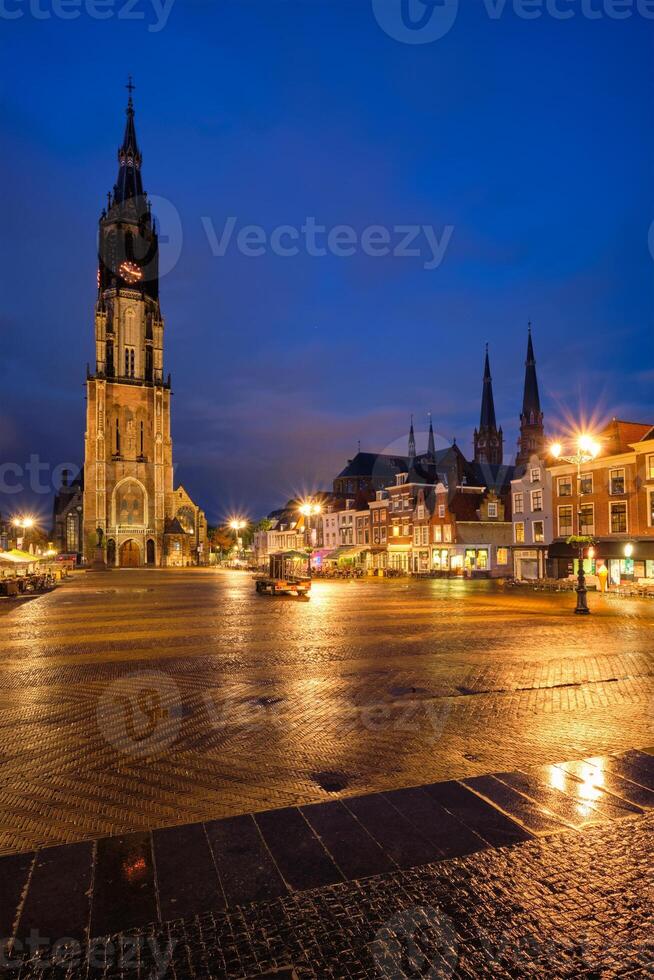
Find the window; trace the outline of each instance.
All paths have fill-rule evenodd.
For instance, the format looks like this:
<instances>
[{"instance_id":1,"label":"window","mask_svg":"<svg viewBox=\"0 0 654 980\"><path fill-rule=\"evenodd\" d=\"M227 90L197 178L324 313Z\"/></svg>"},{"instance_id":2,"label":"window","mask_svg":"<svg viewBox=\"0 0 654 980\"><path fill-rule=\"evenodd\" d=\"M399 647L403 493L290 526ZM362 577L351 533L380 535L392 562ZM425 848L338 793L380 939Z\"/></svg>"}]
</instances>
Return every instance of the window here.
<instances>
[{"instance_id":1,"label":"window","mask_svg":"<svg viewBox=\"0 0 654 980\"><path fill-rule=\"evenodd\" d=\"M427 546L429 542L428 533L429 535L429 530L427 526L423 526L420 528L421 536L421 540L420 542L422 546Z\"/></svg>"},{"instance_id":2,"label":"window","mask_svg":"<svg viewBox=\"0 0 654 980\"><path fill-rule=\"evenodd\" d=\"M497 518L497 503L488 503L488 518Z\"/></svg>"},{"instance_id":3,"label":"window","mask_svg":"<svg viewBox=\"0 0 654 980\"><path fill-rule=\"evenodd\" d=\"M558 507L558 533L560 537L570 537L573 533L573 510L572 506L567 505Z\"/></svg>"},{"instance_id":4,"label":"window","mask_svg":"<svg viewBox=\"0 0 654 980\"><path fill-rule=\"evenodd\" d=\"M442 525L434 525L433 530L433 538L434 542L442 542ZM654 495L652 499L654 500Z\"/></svg>"},{"instance_id":5,"label":"window","mask_svg":"<svg viewBox=\"0 0 654 980\"><path fill-rule=\"evenodd\" d=\"M73 511L68 513L66 520L66 552L75 552L79 551L79 520L77 512Z\"/></svg>"},{"instance_id":6,"label":"window","mask_svg":"<svg viewBox=\"0 0 654 980\"><path fill-rule=\"evenodd\" d=\"M533 539L534 543L544 543L544 521L534 521L533 524Z\"/></svg>"},{"instance_id":7,"label":"window","mask_svg":"<svg viewBox=\"0 0 654 980\"><path fill-rule=\"evenodd\" d=\"M615 469L610 471L609 480L609 493L612 495L621 495L625 493L625 469Z\"/></svg>"},{"instance_id":8,"label":"window","mask_svg":"<svg viewBox=\"0 0 654 980\"><path fill-rule=\"evenodd\" d=\"M443 528L443 535L444 533L443 540L444 542L449 543L452 541L452 529L450 525L445 525Z\"/></svg>"},{"instance_id":9,"label":"window","mask_svg":"<svg viewBox=\"0 0 654 980\"><path fill-rule=\"evenodd\" d=\"M595 533L594 514L594 504L584 504L580 506L579 519L580 526L579 531L580 535L592 535Z\"/></svg>"},{"instance_id":10,"label":"window","mask_svg":"<svg viewBox=\"0 0 654 980\"><path fill-rule=\"evenodd\" d=\"M393 525L392 532L394 537L395 537L399 536L400 532L400 527L397 525Z\"/></svg>"},{"instance_id":11,"label":"window","mask_svg":"<svg viewBox=\"0 0 654 980\"><path fill-rule=\"evenodd\" d=\"M540 468L534 467L536 468L531 468L530 473L530 483L536 483L540 481Z\"/></svg>"},{"instance_id":12,"label":"window","mask_svg":"<svg viewBox=\"0 0 654 980\"><path fill-rule=\"evenodd\" d=\"M562 497L567 497L572 496L572 478L569 476L565 476L558 479L558 495Z\"/></svg>"},{"instance_id":13,"label":"window","mask_svg":"<svg viewBox=\"0 0 654 980\"><path fill-rule=\"evenodd\" d=\"M654 528L654 490L649 490L649 506L648 510L649 520L649 526Z\"/></svg>"},{"instance_id":14,"label":"window","mask_svg":"<svg viewBox=\"0 0 654 980\"><path fill-rule=\"evenodd\" d=\"M646 467L647 479L654 480L654 455L647 456L647 469Z\"/></svg>"},{"instance_id":15,"label":"window","mask_svg":"<svg viewBox=\"0 0 654 980\"><path fill-rule=\"evenodd\" d=\"M612 502L610 505L610 522L612 534L623 534L627 533L627 506L626 502Z\"/></svg>"},{"instance_id":16,"label":"window","mask_svg":"<svg viewBox=\"0 0 654 980\"><path fill-rule=\"evenodd\" d=\"M593 474L582 474L580 478L580 495L591 495L593 492Z\"/></svg>"},{"instance_id":17,"label":"window","mask_svg":"<svg viewBox=\"0 0 654 980\"><path fill-rule=\"evenodd\" d=\"M532 491L531 496L531 508L533 512L538 512L542 511L543 507L543 493L540 489L536 491Z\"/></svg>"},{"instance_id":18,"label":"window","mask_svg":"<svg viewBox=\"0 0 654 980\"><path fill-rule=\"evenodd\" d=\"M423 504L419 504L417 508L417 516L420 520L424 519L425 513L425 509Z\"/></svg>"},{"instance_id":19,"label":"window","mask_svg":"<svg viewBox=\"0 0 654 980\"><path fill-rule=\"evenodd\" d=\"M445 517L445 505L443 504L439 504L438 511L438 515L441 519Z\"/></svg>"},{"instance_id":20,"label":"window","mask_svg":"<svg viewBox=\"0 0 654 980\"><path fill-rule=\"evenodd\" d=\"M386 526L382 526L380 530L381 530L381 541L382 543L386 543L387 539L387 530Z\"/></svg>"},{"instance_id":21,"label":"window","mask_svg":"<svg viewBox=\"0 0 654 980\"><path fill-rule=\"evenodd\" d=\"M383 508L380 513L380 520L384 523L386 522L387 518L387 509Z\"/></svg>"},{"instance_id":22,"label":"window","mask_svg":"<svg viewBox=\"0 0 654 980\"><path fill-rule=\"evenodd\" d=\"M515 540L516 543L525 543L525 527L524 522L516 522L514 526Z\"/></svg>"},{"instance_id":23,"label":"window","mask_svg":"<svg viewBox=\"0 0 654 980\"><path fill-rule=\"evenodd\" d=\"M414 529L413 541L414 545L419 546L421 542L421 528L417 525Z\"/></svg>"},{"instance_id":24,"label":"window","mask_svg":"<svg viewBox=\"0 0 654 980\"><path fill-rule=\"evenodd\" d=\"M501 547L497 547L497 565L507 565L508 563L509 552L507 548Z\"/></svg>"},{"instance_id":25,"label":"window","mask_svg":"<svg viewBox=\"0 0 654 980\"><path fill-rule=\"evenodd\" d=\"M515 514L519 514L523 513L524 509L524 494L521 492L516 492L513 496L513 509Z\"/></svg>"}]
</instances>

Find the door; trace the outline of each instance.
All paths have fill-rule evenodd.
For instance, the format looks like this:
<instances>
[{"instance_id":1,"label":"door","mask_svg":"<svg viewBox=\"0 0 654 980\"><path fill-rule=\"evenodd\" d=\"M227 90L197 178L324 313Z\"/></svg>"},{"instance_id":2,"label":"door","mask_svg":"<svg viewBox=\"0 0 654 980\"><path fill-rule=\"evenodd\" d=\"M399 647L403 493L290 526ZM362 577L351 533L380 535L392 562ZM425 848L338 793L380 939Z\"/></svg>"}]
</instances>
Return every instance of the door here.
<instances>
[{"instance_id":1,"label":"door","mask_svg":"<svg viewBox=\"0 0 654 980\"><path fill-rule=\"evenodd\" d=\"M120 551L120 567L140 567L140 552L138 546L134 540L130 539L122 544Z\"/></svg>"},{"instance_id":2,"label":"door","mask_svg":"<svg viewBox=\"0 0 654 980\"><path fill-rule=\"evenodd\" d=\"M148 565L155 565L155 544L152 539L148 539L146 547L146 560Z\"/></svg>"}]
</instances>

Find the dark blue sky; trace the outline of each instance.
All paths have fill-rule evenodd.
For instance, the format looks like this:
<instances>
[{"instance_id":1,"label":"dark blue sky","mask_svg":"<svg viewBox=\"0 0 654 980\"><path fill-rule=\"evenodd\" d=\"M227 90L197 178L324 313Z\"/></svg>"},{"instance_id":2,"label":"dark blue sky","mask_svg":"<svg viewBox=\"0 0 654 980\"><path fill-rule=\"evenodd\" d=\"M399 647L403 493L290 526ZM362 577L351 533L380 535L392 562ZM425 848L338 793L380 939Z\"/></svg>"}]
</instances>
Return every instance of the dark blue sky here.
<instances>
[{"instance_id":1,"label":"dark blue sky","mask_svg":"<svg viewBox=\"0 0 654 980\"><path fill-rule=\"evenodd\" d=\"M36 19L25 0L3 0L24 16L2 22L3 231L2 254L0 460L25 464L32 452L51 465L83 458L85 365L93 359L96 218L116 175L116 151L123 129L126 77L132 71L145 187L179 214L183 235L180 258L160 284L166 331L166 368L174 375L173 431L178 477L215 520L238 508L257 517L302 487L327 486L361 439L362 449L404 448L410 411L421 429L431 409L438 434L469 451L480 400L483 344L490 341L496 403L510 455L517 437L527 320L531 317L548 430L578 411L654 422L654 266L647 236L654 217L653 54L654 20L585 19L573 1L574 18L523 20L510 8L493 20L480 0L463 0L452 30L434 43L403 44L380 29L369 0L176 0L161 31L150 0L137 0L138 20L125 20L125 0L107 0L111 18ZM218 235L228 217L272 231L281 224L300 227L309 215L328 227L414 224L454 228L442 265L429 271L422 257L244 256L232 245L222 258L212 255L204 226L209 219ZM2 494L3 514L29 498ZM51 501L42 494L34 503L46 515Z\"/></svg>"}]
</instances>

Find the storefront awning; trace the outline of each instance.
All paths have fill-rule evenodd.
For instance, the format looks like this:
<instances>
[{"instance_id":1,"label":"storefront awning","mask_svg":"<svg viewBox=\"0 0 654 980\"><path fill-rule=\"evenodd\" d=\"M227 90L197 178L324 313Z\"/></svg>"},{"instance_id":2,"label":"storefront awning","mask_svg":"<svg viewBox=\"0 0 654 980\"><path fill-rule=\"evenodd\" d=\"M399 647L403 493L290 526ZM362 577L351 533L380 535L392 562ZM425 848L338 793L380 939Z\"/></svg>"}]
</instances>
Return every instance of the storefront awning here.
<instances>
[{"instance_id":1,"label":"storefront awning","mask_svg":"<svg viewBox=\"0 0 654 980\"><path fill-rule=\"evenodd\" d=\"M631 543L633 550L631 556L635 561L642 560L654 560L654 540L649 539L645 540L631 539L632 540L598 539L594 542L595 557L599 559L625 559L625 546ZM579 545L569 544L565 541L555 541L548 547L548 557L554 559L575 559L579 557ZM585 553L588 546L584 546Z\"/></svg>"},{"instance_id":2,"label":"storefront awning","mask_svg":"<svg viewBox=\"0 0 654 980\"><path fill-rule=\"evenodd\" d=\"M341 546L323 555L323 561L337 561L340 559L354 557L364 552L369 550L369 546L356 546L351 545L347 546Z\"/></svg>"}]
</instances>

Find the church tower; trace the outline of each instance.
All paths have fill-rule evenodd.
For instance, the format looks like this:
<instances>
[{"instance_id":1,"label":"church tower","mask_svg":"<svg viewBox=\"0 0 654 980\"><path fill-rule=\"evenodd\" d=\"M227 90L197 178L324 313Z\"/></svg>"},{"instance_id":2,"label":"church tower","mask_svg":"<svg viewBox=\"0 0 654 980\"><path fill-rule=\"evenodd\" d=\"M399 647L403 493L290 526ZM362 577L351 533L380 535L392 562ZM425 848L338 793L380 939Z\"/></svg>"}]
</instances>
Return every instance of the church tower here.
<instances>
[{"instance_id":1,"label":"church tower","mask_svg":"<svg viewBox=\"0 0 654 980\"><path fill-rule=\"evenodd\" d=\"M142 182L142 159L136 136L131 78L124 136L118 152L118 177L99 220L98 290L95 311L95 369L88 372L84 478L84 553L91 559L101 541L108 565L169 565L164 536L174 512L172 450L170 427L170 376L164 379L164 323L159 306L158 241L156 226Z\"/></svg>"},{"instance_id":2,"label":"church tower","mask_svg":"<svg viewBox=\"0 0 654 980\"><path fill-rule=\"evenodd\" d=\"M483 383L481 412L479 428L474 431L474 462L482 464L501 465L503 461L503 433L501 428L497 429L492 383L489 360L488 345L486 345L486 350Z\"/></svg>"},{"instance_id":3,"label":"church tower","mask_svg":"<svg viewBox=\"0 0 654 980\"><path fill-rule=\"evenodd\" d=\"M545 441L543 414L541 410L536 368L531 329L531 324L529 324L528 333L528 340L522 412L520 416L520 436L518 442L518 452L516 458L516 465L525 465L529 460L531 455L541 455L544 449Z\"/></svg>"}]
</instances>

